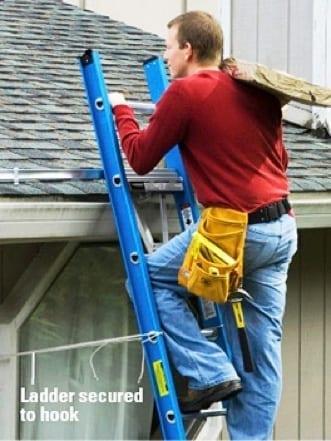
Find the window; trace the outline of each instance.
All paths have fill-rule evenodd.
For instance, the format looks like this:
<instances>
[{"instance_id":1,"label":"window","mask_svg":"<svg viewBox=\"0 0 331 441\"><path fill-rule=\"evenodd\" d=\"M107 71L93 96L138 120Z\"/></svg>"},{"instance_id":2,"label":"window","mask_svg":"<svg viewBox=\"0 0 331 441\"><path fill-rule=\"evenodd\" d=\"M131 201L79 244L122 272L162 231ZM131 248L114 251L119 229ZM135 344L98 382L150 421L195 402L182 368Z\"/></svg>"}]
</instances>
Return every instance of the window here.
<instances>
[{"instance_id":1,"label":"window","mask_svg":"<svg viewBox=\"0 0 331 441\"><path fill-rule=\"evenodd\" d=\"M152 418L153 402L146 371L141 385L136 384L140 373L142 354L141 342L133 342L107 345L95 353L93 364L97 380L90 365L90 357L97 347L83 348L36 355L34 372L32 372L30 356L20 357L20 439L32 440L55 439L71 440L78 439L96 440L101 439L148 439ZM26 351L129 335L137 333L136 323L131 304L124 287L125 276L118 245L88 245L80 246L54 282L38 306L20 330L20 351ZM125 397L117 392L127 392L126 400L133 398L138 402L123 402ZM108 392L113 403L103 402ZM37 398L40 402L31 402L30 398ZM46 397L48 391L47 400L55 402L42 402Z\"/></svg>"}]
</instances>

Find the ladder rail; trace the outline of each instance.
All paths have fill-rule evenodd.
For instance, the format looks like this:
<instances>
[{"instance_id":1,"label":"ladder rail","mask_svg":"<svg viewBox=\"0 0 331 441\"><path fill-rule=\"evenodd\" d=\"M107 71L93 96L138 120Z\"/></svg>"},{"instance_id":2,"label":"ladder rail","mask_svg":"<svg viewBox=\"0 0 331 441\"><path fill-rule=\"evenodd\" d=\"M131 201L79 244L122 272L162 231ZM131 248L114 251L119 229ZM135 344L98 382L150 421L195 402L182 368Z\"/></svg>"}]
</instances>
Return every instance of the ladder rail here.
<instances>
[{"instance_id":1,"label":"ladder rail","mask_svg":"<svg viewBox=\"0 0 331 441\"><path fill-rule=\"evenodd\" d=\"M163 336L157 314L156 308L148 273L147 265L134 211L133 204L125 174L106 89L104 81L99 55L96 51L88 50L79 58L82 75L102 161L112 209L117 230L124 264L132 290L134 307L140 332L152 336L144 344L148 369L151 380L153 392L160 417L160 423L163 434L166 440L177 439L185 440L185 431L178 403Z\"/></svg>"},{"instance_id":2,"label":"ladder rail","mask_svg":"<svg viewBox=\"0 0 331 441\"><path fill-rule=\"evenodd\" d=\"M183 162L178 146L174 146L165 156L165 163L167 168L176 170L183 180L183 192L175 195L175 201L182 230L185 229L199 219L199 209L194 197L194 193ZM159 99L167 88L169 83L164 64L161 58L157 57L153 57L144 62L144 71L148 86L152 102L155 104Z\"/></svg>"}]
</instances>

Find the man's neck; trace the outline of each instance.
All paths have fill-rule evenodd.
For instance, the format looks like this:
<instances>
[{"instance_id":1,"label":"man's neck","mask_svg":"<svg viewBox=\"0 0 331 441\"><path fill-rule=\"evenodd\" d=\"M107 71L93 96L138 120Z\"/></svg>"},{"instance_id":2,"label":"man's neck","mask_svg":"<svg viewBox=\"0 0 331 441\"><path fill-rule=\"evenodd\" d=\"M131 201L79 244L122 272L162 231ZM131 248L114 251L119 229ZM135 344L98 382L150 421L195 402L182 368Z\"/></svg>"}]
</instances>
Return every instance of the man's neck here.
<instances>
[{"instance_id":1,"label":"man's neck","mask_svg":"<svg viewBox=\"0 0 331 441\"><path fill-rule=\"evenodd\" d=\"M206 65L200 64L195 63L191 65L188 70L188 75L191 75L199 72L205 70L214 70L218 71L219 70L219 66L213 63L209 64L204 64Z\"/></svg>"}]
</instances>

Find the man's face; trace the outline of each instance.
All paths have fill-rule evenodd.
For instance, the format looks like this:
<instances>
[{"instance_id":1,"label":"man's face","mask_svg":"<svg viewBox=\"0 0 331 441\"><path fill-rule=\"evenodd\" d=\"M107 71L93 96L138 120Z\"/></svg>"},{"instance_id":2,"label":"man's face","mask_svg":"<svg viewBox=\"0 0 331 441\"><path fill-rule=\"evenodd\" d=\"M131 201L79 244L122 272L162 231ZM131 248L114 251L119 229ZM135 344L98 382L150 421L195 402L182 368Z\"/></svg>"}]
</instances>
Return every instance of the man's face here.
<instances>
[{"instance_id":1,"label":"man's face","mask_svg":"<svg viewBox=\"0 0 331 441\"><path fill-rule=\"evenodd\" d=\"M185 77L188 73L188 65L190 45L185 44L183 48L179 48L179 44L177 38L177 26L172 26L168 31L168 35L166 41L166 49L164 54L164 58L167 63L171 77L174 78L178 78Z\"/></svg>"}]
</instances>

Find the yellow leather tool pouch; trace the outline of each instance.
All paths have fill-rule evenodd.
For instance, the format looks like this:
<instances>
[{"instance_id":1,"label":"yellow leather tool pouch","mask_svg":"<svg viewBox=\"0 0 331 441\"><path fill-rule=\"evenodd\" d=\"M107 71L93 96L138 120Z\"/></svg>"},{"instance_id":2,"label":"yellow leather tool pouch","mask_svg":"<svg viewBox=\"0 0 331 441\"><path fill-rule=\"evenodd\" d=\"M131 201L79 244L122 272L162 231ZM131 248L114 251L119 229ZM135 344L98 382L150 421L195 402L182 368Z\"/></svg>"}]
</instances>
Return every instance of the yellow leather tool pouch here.
<instances>
[{"instance_id":1,"label":"yellow leather tool pouch","mask_svg":"<svg viewBox=\"0 0 331 441\"><path fill-rule=\"evenodd\" d=\"M229 293L239 288L243 275L243 263L244 247L247 225L247 213L225 208L217 207L210 207L203 210L202 216L199 222L197 230L193 235L192 240L186 253L181 267L178 274L178 280L179 284L184 286L192 293L203 297L218 303L226 303Z\"/></svg>"}]
</instances>

